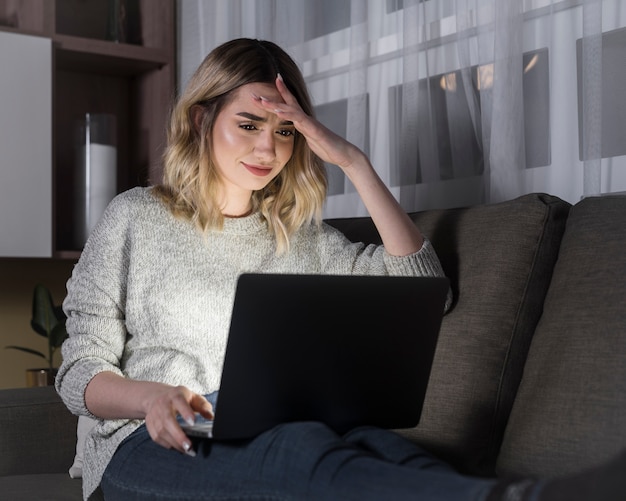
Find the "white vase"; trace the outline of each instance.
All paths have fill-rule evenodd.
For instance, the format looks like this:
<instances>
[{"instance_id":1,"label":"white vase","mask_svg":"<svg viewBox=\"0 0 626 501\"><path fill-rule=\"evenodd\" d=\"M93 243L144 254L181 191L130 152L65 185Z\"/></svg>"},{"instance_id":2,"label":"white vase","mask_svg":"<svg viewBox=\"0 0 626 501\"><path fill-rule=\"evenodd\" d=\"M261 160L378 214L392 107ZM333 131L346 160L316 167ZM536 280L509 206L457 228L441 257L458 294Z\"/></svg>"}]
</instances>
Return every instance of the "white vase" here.
<instances>
[{"instance_id":1,"label":"white vase","mask_svg":"<svg viewBox=\"0 0 626 501\"><path fill-rule=\"evenodd\" d=\"M77 126L77 134L75 163L74 218L74 246L79 249L83 247L89 235L101 217L107 205L117 193L117 158L116 135L116 120L114 115L106 114L95 114L87 113Z\"/></svg>"}]
</instances>

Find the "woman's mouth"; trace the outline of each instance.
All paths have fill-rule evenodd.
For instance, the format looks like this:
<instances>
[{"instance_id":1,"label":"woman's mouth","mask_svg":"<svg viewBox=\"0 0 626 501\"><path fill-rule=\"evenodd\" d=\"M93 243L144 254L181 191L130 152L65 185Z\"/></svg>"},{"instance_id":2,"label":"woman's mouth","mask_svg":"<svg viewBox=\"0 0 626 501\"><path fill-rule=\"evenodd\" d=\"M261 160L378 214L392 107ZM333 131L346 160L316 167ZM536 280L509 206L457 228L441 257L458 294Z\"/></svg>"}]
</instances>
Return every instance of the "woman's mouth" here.
<instances>
[{"instance_id":1,"label":"woman's mouth","mask_svg":"<svg viewBox=\"0 0 626 501\"><path fill-rule=\"evenodd\" d=\"M250 172L256 176L265 176L269 175L272 171L272 167L265 167L247 164L243 163L244 167Z\"/></svg>"}]
</instances>

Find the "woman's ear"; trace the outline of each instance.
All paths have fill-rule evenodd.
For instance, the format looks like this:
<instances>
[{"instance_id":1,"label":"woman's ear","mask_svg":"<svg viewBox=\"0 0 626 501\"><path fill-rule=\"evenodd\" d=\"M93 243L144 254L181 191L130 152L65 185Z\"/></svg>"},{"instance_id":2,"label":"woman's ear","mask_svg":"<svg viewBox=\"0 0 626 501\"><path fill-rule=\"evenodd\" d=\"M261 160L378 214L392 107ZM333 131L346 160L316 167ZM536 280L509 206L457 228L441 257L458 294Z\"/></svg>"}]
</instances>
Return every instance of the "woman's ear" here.
<instances>
[{"instance_id":1,"label":"woman's ear","mask_svg":"<svg viewBox=\"0 0 626 501\"><path fill-rule=\"evenodd\" d=\"M198 135L200 135L202 130L202 123L204 116L205 111L204 107L198 104L196 104L191 106L190 113L190 117L193 124L194 128Z\"/></svg>"}]
</instances>

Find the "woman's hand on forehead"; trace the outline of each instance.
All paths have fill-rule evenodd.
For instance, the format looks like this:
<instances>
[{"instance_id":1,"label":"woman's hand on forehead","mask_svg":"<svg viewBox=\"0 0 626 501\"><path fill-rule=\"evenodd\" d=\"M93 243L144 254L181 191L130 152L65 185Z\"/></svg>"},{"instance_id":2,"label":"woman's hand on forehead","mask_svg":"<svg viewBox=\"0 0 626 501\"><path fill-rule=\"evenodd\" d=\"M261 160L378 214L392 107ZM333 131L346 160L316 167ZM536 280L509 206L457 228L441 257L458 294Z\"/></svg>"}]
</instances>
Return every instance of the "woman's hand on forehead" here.
<instances>
[{"instance_id":1,"label":"woman's hand on forehead","mask_svg":"<svg viewBox=\"0 0 626 501\"><path fill-rule=\"evenodd\" d=\"M268 112L274 113L283 120L292 122L298 132L303 135L312 151L324 161L338 166L342 168L348 167L353 164L357 156L363 156L358 148L330 130L318 121L304 112L297 100L290 92L279 73L276 79L275 84L278 91L284 102L273 101L263 96L252 95L256 105Z\"/></svg>"}]
</instances>

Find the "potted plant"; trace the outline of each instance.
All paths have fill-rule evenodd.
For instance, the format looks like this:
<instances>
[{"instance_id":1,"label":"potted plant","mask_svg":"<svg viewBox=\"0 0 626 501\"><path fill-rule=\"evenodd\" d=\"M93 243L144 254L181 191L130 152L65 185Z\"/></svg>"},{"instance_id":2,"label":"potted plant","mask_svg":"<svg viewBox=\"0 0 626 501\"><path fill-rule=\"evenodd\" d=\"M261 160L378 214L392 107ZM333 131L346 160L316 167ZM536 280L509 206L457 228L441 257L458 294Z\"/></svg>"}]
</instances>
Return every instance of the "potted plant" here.
<instances>
[{"instance_id":1,"label":"potted plant","mask_svg":"<svg viewBox=\"0 0 626 501\"><path fill-rule=\"evenodd\" d=\"M41 357L47 361L47 368L28 369L26 374L27 386L43 386L53 384L57 370L54 366L54 354L67 337L66 325L66 316L60 306L54 306L50 291L43 285L37 284L33 293L31 327L38 335L47 338L48 349L46 354L28 347L16 346L5 346L9 349L15 349Z\"/></svg>"}]
</instances>

